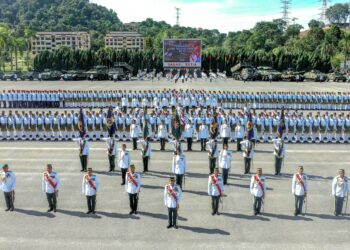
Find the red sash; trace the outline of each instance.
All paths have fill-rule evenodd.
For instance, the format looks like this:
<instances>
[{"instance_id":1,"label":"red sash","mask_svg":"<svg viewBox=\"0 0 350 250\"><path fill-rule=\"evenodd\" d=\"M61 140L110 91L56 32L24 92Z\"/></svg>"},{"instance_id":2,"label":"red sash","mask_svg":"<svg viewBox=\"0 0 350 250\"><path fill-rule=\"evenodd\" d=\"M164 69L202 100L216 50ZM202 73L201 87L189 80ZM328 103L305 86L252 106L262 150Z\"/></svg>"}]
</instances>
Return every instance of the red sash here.
<instances>
[{"instance_id":1,"label":"red sash","mask_svg":"<svg viewBox=\"0 0 350 250\"><path fill-rule=\"evenodd\" d=\"M52 187L52 188L56 189L57 183L54 183L47 172L44 173L45 180L49 182L49 183Z\"/></svg>"},{"instance_id":2,"label":"red sash","mask_svg":"<svg viewBox=\"0 0 350 250\"><path fill-rule=\"evenodd\" d=\"M86 175L85 178L85 180L89 183L90 187L94 189L95 191L96 189L96 187L92 180L87 176L89 175Z\"/></svg>"},{"instance_id":3,"label":"red sash","mask_svg":"<svg viewBox=\"0 0 350 250\"><path fill-rule=\"evenodd\" d=\"M257 175L255 175L254 178L255 182L259 185L263 193L264 196L265 189L264 191L264 187L262 183Z\"/></svg>"},{"instance_id":4,"label":"red sash","mask_svg":"<svg viewBox=\"0 0 350 250\"><path fill-rule=\"evenodd\" d=\"M296 174L296 178L297 178L299 182L302 186L304 190L305 193L306 191L304 182L299 174Z\"/></svg>"},{"instance_id":5,"label":"red sash","mask_svg":"<svg viewBox=\"0 0 350 250\"><path fill-rule=\"evenodd\" d=\"M177 197L173 190L173 188L171 188L171 185L167 185L167 192L171 197L172 195L172 197L176 203L177 205L178 201Z\"/></svg>"},{"instance_id":6,"label":"red sash","mask_svg":"<svg viewBox=\"0 0 350 250\"><path fill-rule=\"evenodd\" d=\"M138 185L136 181L133 177L131 173L129 172L127 172L128 179L132 182L135 187L139 186Z\"/></svg>"},{"instance_id":7,"label":"red sash","mask_svg":"<svg viewBox=\"0 0 350 250\"><path fill-rule=\"evenodd\" d=\"M220 186L217 182L217 177L216 179L214 175L212 175L211 178L212 182L216 187L219 192L220 196L222 193L222 191Z\"/></svg>"}]
</instances>

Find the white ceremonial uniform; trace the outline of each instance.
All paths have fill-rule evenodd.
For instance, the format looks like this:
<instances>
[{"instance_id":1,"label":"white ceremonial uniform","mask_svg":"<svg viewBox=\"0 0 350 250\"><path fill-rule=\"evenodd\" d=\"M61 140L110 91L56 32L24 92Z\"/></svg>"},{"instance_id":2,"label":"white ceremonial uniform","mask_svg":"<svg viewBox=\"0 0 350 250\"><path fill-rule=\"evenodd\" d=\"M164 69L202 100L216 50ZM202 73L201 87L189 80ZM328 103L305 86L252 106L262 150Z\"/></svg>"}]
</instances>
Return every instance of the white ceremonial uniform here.
<instances>
[{"instance_id":1,"label":"white ceremonial uniform","mask_svg":"<svg viewBox=\"0 0 350 250\"><path fill-rule=\"evenodd\" d=\"M99 187L100 185L98 177L95 175L90 176L90 178L87 174L85 175L84 176L82 182L82 193L86 196L92 196L96 195L99 190ZM93 184L93 185L90 184L88 180L90 180ZM94 185L94 188L93 186Z\"/></svg>"},{"instance_id":2,"label":"white ceremonial uniform","mask_svg":"<svg viewBox=\"0 0 350 250\"><path fill-rule=\"evenodd\" d=\"M285 157L286 149L286 145L283 143L282 145L281 139L274 139L272 140L274 144L274 155L280 158L284 158ZM281 149L280 155L278 155L278 153Z\"/></svg>"},{"instance_id":3,"label":"white ceremonial uniform","mask_svg":"<svg viewBox=\"0 0 350 250\"><path fill-rule=\"evenodd\" d=\"M263 176L258 177L257 175L253 175L251 178L250 187L250 193L256 197L262 197L266 192L267 188L265 182L265 177ZM259 180L263 186L263 191L260 185L258 184Z\"/></svg>"},{"instance_id":4,"label":"white ceremonial uniform","mask_svg":"<svg viewBox=\"0 0 350 250\"><path fill-rule=\"evenodd\" d=\"M349 191L348 181L348 177L344 176L342 179L339 175L335 177L334 178L332 184L332 194L333 196L342 197L346 197Z\"/></svg>"},{"instance_id":5,"label":"white ceremonial uniform","mask_svg":"<svg viewBox=\"0 0 350 250\"><path fill-rule=\"evenodd\" d=\"M299 196L305 195L305 192L308 192L308 187L307 176L304 174L299 175L298 173L297 173L293 175L292 186L292 193ZM302 182L298 180L297 175L298 175L303 182L304 183L304 187L301 183ZM305 186L305 191L304 189Z\"/></svg>"},{"instance_id":6,"label":"white ceremonial uniform","mask_svg":"<svg viewBox=\"0 0 350 250\"><path fill-rule=\"evenodd\" d=\"M72 139L77 142L79 146L79 148L81 155L89 155L90 148L89 141L86 139L79 138L75 139ZM85 141L85 146L84 144Z\"/></svg>"},{"instance_id":7,"label":"white ceremonial uniform","mask_svg":"<svg viewBox=\"0 0 350 250\"><path fill-rule=\"evenodd\" d=\"M164 124L160 124L158 127L158 138L166 138L168 137L167 128L165 124L163 125Z\"/></svg>"},{"instance_id":8,"label":"white ceremonial uniform","mask_svg":"<svg viewBox=\"0 0 350 250\"><path fill-rule=\"evenodd\" d=\"M231 129L229 125L227 124L222 124L220 128L220 136L223 138L230 138L231 136Z\"/></svg>"},{"instance_id":9,"label":"white ceremonial uniform","mask_svg":"<svg viewBox=\"0 0 350 250\"><path fill-rule=\"evenodd\" d=\"M10 192L14 190L16 186L16 177L14 173L15 172L9 171L6 174L3 170L1 173L1 190L4 192Z\"/></svg>"},{"instance_id":10,"label":"white ceremonial uniform","mask_svg":"<svg viewBox=\"0 0 350 250\"><path fill-rule=\"evenodd\" d=\"M42 191L46 193L50 193L50 194L54 193L58 191L60 187L60 180L57 173L52 171L51 173L50 173L46 171L43 173L42 182ZM53 185L51 185L50 181L51 179L51 181Z\"/></svg>"},{"instance_id":11,"label":"white ceremonial uniform","mask_svg":"<svg viewBox=\"0 0 350 250\"><path fill-rule=\"evenodd\" d=\"M253 143L248 140L245 140L241 142L243 153L243 157L248 158L253 158L255 154L254 149ZM249 155L248 154L246 151L246 148L247 150L250 145L251 149Z\"/></svg>"},{"instance_id":12,"label":"white ceremonial uniform","mask_svg":"<svg viewBox=\"0 0 350 250\"><path fill-rule=\"evenodd\" d=\"M200 125L198 133L198 139L207 139L209 137L209 133L207 125L202 125L204 124Z\"/></svg>"},{"instance_id":13,"label":"white ceremonial uniform","mask_svg":"<svg viewBox=\"0 0 350 250\"><path fill-rule=\"evenodd\" d=\"M139 125L135 124L131 124L130 129L130 134L131 138L138 138L139 136L140 129Z\"/></svg>"},{"instance_id":14,"label":"white ceremonial uniform","mask_svg":"<svg viewBox=\"0 0 350 250\"><path fill-rule=\"evenodd\" d=\"M121 169L125 169L129 168L131 160L130 153L127 151L120 150L118 156L118 165Z\"/></svg>"},{"instance_id":15,"label":"white ceremonial uniform","mask_svg":"<svg viewBox=\"0 0 350 250\"><path fill-rule=\"evenodd\" d=\"M219 196L223 193L224 189L223 180L221 175L218 175L217 177L213 174L214 175L210 175L208 179L208 195L213 196ZM221 191L221 194L220 191L216 185L213 183L215 183L220 187Z\"/></svg>"},{"instance_id":16,"label":"white ceremonial uniform","mask_svg":"<svg viewBox=\"0 0 350 250\"><path fill-rule=\"evenodd\" d=\"M182 191L179 185L175 184L173 186L169 184L165 186L164 191L164 205L169 208L176 208L179 203L181 202L182 196ZM177 198L177 200L174 199L172 195L171 196L169 191L173 191Z\"/></svg>"},{"instance_id":17,"label":"white ceremonial uniform","mask_svg":"<svg viewBox=\"0 0 350 250\"><path fill-rule=\"evenodd\" d=\"M108 152L109 155L116 155L118 151L118 147L117 140L114 138L102 138L102 140L106 141ZM113 150L112 148L113 145Z\"/></svg>"},{"instance_id":18,"label":"white ceremonial uniform","mask_svg":"<svg viewBox=\"0 0 350 250\"><path fill-rule=\"evenodd\" d=\"M231 167L232 155L232 151L223 149L225 150L220 151L219 154L219 167L225 169L230 169Z\"/></svg>"},{"instance_id":19,"label":"white ceremonial uniform","mask_svg":"<svg viewBox=\"0 0 350 250\"><path fill-rule=\"evenodd\" d=\"M186 159L185 155L181 154L183 155L175 155L173 156L172 167L172 173L176 174L177 175L181 175L185 174L187 167Z\"/></svg>"},{"instance_id":20,"label":"white ceremonial uniform","mask_svg":"<svg viewBox=\"0 0 350 250\"><path fill-rule=\"evenodd\" d=\"M130 172L132 171L128 171L126 174L126 180L125 191L130 194L134 194L139 192L141 187L141 176L140 174L135 172L133 173ZM136 186L129 176L130 174L136 182Z\"/></svg>"}]
</instances>

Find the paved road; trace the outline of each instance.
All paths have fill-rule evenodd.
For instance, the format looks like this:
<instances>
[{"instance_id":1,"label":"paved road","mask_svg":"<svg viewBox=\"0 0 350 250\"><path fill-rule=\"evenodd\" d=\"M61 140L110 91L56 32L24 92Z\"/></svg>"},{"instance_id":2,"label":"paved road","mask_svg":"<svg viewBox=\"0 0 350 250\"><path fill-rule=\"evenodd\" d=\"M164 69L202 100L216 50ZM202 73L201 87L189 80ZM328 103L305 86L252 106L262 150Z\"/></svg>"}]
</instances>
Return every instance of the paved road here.
<instances>
[{"instance_id":1,"label":"paved road","mask_svg":"<svg viewBox=\"0 0 350 250\"><path fill-rule=\"evenodd\" d=\"M250 91L254 92L265 91L332 91L349 91L349 83L342 83L326 82L324 83L308 82L297 83L293 82L272 82L271 84L267 82L249 82L245 83L229 79L226 81L220 80L213 82L202 80L184 83L179 83L175 84L162 79L160 82L156 81L152 82L148 81L123 81L115 83L111 81L96 81L92 82L88 81L48 81L44 82L34 81L19 81L15 82L9 81L0 81L0 90L5 89L18 89L49 90L53 89L80 90L142 90L161 90L165 88L188 89L204 89L208 91L218 90L235 91Z\"/></svg>"},{"instance_id":2,"label":"paved road","mask_svg":"<svg viewBox=\"0 0 350 250\"><path fill-rule=\"evenodd\" d=\"M233 168L225 192L226 196L222 215L213 217L210 213L209 197L207 195L208 161L206 154L199 152L186 153L188 164L188 173L184 195L180 210L179 229L166 229L167 217L163 202L163 188L169 176L172 152L158 152L159 144L153 144L154 152L150 167L151 173L142 176L142 189L140 199L139 216L128 216L128 198L120 185L121 179L119 171L112 174L106 173L107 165L105 145L101 142L93 142L88 166L93 167L100 178L101 190L98 196L96 217L86 215L85 197L81 193L81 185L82 175L79 171L78 151L74 143L64 142L0 142L0 162L7 162L17 175L16 204L16 211L12 213L0 210L0 249L169 249L341 249L347 249L350 233L348 216L336 218L332 216L333 200L330 195L330 183L340 166L350 173L350 163L349 145L287 145L287 156L282 176L277 178L273 176L273 164L272 145L258 145L258 151L254 163L254 168L262 167L267 178L268 191L264 216L252 216L252 198L248 191L250 176L243 175L243 160L240 154L234 153ZM291 175L299 164L304 164L306 173L310 176L308 214L304 217L296 217L292 216ZM62 185L59 198L59 210L56 214L46 213L47 206L45 197L41 192L41 175L47 163L52 163L61 178ZM140 151L131 151L132 161L141 169ZM0 207L4 209L4 199L0 196ZM197 150L199 145L194 145Z\"/></svg>"}]
</instances>

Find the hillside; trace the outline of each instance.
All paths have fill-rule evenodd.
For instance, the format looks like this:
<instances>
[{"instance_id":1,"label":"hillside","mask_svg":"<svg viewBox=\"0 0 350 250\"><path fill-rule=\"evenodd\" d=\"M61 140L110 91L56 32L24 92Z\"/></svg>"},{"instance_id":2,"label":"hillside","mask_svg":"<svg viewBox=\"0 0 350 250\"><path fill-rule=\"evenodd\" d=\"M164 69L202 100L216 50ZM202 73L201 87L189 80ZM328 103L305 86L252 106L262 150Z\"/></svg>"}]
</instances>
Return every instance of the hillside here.
<instances>
[{"instance_id":1,"label":"hillside","mask_svg":"<svg viewBox=\"0 0 350 250\"><path fill-rule=\"evenodd\" d=\"M91 3L87 0L0 0L0 22L6 23L16 28L16 32L20 35L23 34L25 28L28 28L33 31L90 31L95 39L110 30L119 30L123 28L123 25L115 12L104 7ZM97 39L95 46L98 46L101 40Z\"/></svg>"}]
</instances>

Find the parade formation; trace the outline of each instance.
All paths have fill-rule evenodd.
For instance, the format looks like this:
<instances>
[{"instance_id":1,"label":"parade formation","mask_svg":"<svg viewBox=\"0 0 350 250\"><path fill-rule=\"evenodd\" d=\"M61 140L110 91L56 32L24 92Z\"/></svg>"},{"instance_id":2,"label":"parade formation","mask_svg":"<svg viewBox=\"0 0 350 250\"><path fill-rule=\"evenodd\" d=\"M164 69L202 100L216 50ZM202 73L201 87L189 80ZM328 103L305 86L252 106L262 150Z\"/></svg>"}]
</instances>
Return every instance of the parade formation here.
<instances>
[{"instance_id":1,"label":"parade formation","mask_svg":"<svg viewBox=\"0 0 350 250\"><path fill-rule=\"evenodd\" d=\"M312 143L319 142L327 142L348 143L350 123L349 115L330 113L318 114L314 117L287 110L284 106L278 111L256 113L254 109L248 105L236 114L230 110L226 113L223 107L186 107L176 104L159 108L145 106L141 109L124 106L109 107L107 112L85 111L56 113L52 115L50 111L45 114L31 112L22 114L2 111L1 118L1 125L3 140L52 140L72 140L77 143L82 172L88 172L83 175L82 192L87 198L87 214L96 214L97 195L101 189L98 174L93 174L93 168L89 166L90 141L95 140L106 141L107 160L109 167L108 172L115 172L116 161L121 173L121 184L129 196L130 214L137 215L142 176L153 170L148 168L155 140L160 142L159 151L172 155L172 161L169 182L164 188L164 203L168 210L168 228L178 228L178 210L188 191L184 187L187 170L192 167L187 163L186 156L191 153L194 139L200 143L200 151L208 156L208 194L211 198L212 215L220 215L219 207L228 193L224 192L230 172L233 153L230 147L236 148L237 152L242 152L243 160L243 174L251 177L249 188L253 199L253 215L264 215L265 198L268 187L262 168L257 168L256 173L251 175L251 169L259 142L272 142L275 174L278 178L283 170L283 164L286 153L286 144L296 142ZM299 165L292 179L292 193L295 197L294 215L306 214L309 187L308 178L304 173L304 167ZM330 184L331 191L335 201L334 216L346 214L349 189L345 169L340 169L337 175ZM47 164L47 169L42 176L42 189L46 194L49 207L48 212L57 212L57 198L61 184L58 173L54 172L52 164ZM1 188L4 193L6 204L6 211L14 211L16 179L15 173L9 170L8 164L3 164L1 176ZM136 150L140 146L143 175L137 172L129 151L124 141L132 141L132 149ZM118 143L122 141L119 151ZM235 141L236 147L230 143ZM186 154L184 144L187 144ZM170 146L171 150L165 151Z\"/></svg>"}]
</instances>

